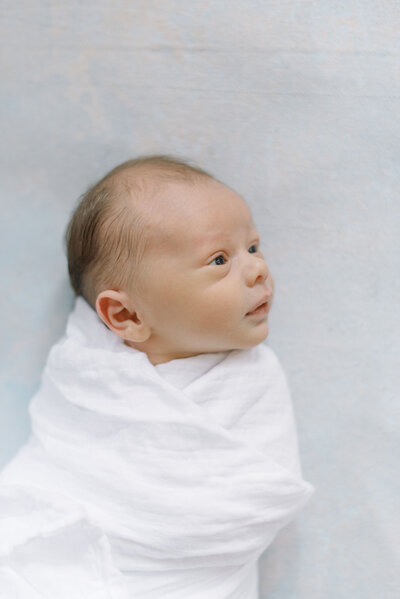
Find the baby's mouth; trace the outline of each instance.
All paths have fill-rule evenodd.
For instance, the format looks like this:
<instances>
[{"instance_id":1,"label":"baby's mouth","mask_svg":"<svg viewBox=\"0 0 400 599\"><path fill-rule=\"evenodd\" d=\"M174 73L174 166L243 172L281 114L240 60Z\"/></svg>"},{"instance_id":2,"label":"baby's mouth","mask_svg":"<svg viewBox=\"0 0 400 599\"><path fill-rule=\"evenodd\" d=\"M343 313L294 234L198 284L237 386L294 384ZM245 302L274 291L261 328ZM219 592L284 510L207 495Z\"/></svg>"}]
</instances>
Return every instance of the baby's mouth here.
<instances>
[{"instance_id":1,"label":"baby's mouth","mask_svg":"<svg viewBox=\"0 0 400 599\"><path fill-rule=\"evenodd\" d=\"M251 311L245 314L247 315L245 316L250 316L254 315L258 316L265 315L268 313L270 306L270 301L266 300Z\"/></svg>"}]
</instances>

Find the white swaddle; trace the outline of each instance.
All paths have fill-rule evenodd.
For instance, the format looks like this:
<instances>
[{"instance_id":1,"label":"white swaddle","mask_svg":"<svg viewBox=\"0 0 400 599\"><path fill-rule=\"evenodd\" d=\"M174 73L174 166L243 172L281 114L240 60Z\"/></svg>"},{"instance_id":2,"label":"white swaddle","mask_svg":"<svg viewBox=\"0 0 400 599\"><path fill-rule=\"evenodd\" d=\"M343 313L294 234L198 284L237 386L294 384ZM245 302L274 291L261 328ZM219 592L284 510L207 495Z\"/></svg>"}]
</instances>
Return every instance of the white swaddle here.
<instances>
[{"instance_id":1,"label":"white swaddle","mask_svg":"<svg viewBox=\"0 0 400 599\"><path fill-rule=\"evenodd\" d=\"M302 479L293 414L285 376L273 351L263 344L247 350L201 355L153 366L145 354L124 345L120 338L108 330L85 301L79 297L68 322L66 336L51 349L40 389L31 402L32 438L0 475L0 597L28 599L126 598L256 599L258 583L257 559L283 526L293 519L313 492L313 487Z\"/></svg>"}]
</instances>

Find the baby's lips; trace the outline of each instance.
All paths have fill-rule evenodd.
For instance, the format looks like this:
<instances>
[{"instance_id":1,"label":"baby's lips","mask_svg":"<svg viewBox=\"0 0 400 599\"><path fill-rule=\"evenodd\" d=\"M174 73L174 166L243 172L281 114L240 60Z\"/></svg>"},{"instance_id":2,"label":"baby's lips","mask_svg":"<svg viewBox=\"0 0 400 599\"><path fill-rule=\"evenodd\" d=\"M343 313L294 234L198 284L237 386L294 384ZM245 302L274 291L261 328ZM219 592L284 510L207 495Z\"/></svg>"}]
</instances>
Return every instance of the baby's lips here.
<instances>
[{"instance_id":1,"label":"baby's lips","mask_svg":"<svg viewBox=\"0 0 400 599\"><path fill-rule=\"evenodd\" d=\"M256 310L262 306L266 305L265 307L267 311L269 311L270 305L271 296L265 296L259 300L258 303L255 304L252 309L247 312L246 315L249 315L256 311Z\"/></svg>"}]
</instances>

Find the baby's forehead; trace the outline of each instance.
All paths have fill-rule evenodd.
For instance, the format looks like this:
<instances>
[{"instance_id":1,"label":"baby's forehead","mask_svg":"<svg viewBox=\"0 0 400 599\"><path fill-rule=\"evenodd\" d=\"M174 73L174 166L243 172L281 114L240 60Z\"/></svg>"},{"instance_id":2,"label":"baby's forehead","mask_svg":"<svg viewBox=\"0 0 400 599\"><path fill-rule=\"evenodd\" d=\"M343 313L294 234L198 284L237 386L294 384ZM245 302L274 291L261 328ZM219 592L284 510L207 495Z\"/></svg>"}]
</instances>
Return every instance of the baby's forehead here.
<instances>
[{"instance_id":1,"label":"baby's forehead","mask_svg":"<svg viewBox=\"0 0 400 599\"><path fill-rule=\"evenodd\" d=\"M219 237L227 237L237 230L255 229L249 208L244 200L235 192L218 182L212 180L198 185L171 185L158 191L144 207L144 219L149 242L159 248L172 247L178 247L188 241L207 242Z\"/></svg>"}]
</instances>

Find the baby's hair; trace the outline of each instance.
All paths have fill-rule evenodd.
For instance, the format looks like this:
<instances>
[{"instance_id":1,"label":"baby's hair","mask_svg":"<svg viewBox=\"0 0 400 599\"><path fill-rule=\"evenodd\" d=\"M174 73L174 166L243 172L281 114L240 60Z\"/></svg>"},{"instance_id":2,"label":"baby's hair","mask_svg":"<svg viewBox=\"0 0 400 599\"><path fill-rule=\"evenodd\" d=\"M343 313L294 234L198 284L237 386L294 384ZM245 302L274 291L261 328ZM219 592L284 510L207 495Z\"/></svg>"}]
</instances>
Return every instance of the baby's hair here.
<instances>
[{"instance_id":1,"label":"baby's hair","mask_svg":"<svg viewBox=\"0 0 400 599\"><path fill-rule=\"evenodd\" d=\"M126 161L110 171L99 181L93 185L81 196L68 224L65 236L70 282L75 294L83 296L94 309L98 294L103 290L124 288L133 281L139 288L140 282L136 276L139 264L146 247L145 224L140 210L135 209L135 199L143 201L161 185L173 182L196 183L206 178L215 179L212 175L183 159L165 155L148 155Z\"/></svg>"}]
</instances>

